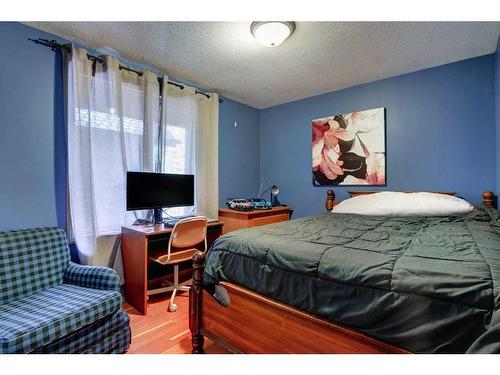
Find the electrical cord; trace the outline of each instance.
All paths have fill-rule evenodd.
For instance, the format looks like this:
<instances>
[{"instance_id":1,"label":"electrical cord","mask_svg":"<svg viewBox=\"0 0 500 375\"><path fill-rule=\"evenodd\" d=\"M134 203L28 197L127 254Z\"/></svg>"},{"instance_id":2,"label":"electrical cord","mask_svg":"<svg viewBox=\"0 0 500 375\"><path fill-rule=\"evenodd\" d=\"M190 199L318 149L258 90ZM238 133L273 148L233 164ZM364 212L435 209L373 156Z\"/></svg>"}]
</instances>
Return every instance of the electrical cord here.
<instances>
[{"instance_id":1,"label":"electrical cord","mask_svg":"<svg viewBox=\"0 0 500 375\"><path fill-rule=\"evenodd\" d=\"M183 216L174 216L169 214L168 211L169 208L165 208L163 209L163 213L167 215L166 216L174 220L180 220L184 218L194 216L194 213L196 209L196 206L194 206L189 215Z\"/></svg>"}]
</instances>

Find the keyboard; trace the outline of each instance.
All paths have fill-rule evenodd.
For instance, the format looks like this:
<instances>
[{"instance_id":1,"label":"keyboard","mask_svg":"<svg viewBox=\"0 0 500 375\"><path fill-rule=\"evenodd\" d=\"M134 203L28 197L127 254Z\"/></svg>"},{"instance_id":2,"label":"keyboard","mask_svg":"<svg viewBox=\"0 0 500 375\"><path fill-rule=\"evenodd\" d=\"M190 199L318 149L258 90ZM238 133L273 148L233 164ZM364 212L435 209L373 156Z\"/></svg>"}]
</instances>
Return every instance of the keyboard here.
<instances>
[{"instance_id":1,"label":"keyboard","mask_svg":"<svg viewBox=\"0 0 500 375\"><path fill-rule=\"evenodd\" d=\"M169 227L174 227L177 222L181 220L179 219L168 219L170 220L165 220L164 222L164 226Z\"/></svg>"},{"instance_id":2,"label":"keyboard","mask_svg":"<svg viewBox=\"0 0 500 375\"><path fill-rule=\"evenodd\" d=\"M193 215L189 215L181 218L175 218L177 219L172 218L166 219L164 221L164 226L168 227L172 227L176 224L181 220L185 219L186 218L193 217Z\"/></svg>"}]
</instances>

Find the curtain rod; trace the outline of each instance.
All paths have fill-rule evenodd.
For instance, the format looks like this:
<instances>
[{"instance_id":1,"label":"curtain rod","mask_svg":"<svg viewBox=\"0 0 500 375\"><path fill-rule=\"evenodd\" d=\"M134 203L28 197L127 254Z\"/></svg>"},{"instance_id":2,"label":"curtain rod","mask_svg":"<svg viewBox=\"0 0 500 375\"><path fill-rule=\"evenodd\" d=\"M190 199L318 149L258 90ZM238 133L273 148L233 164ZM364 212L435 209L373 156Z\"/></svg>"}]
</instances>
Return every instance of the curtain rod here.
<instances>
[{"instance_id":1,"label":"curtain rod","mask_svg":"<svg viewBox=\"0 0 500 375\"><path fill-rule=\"evenodd\" d=\"M58 51L62 49L69 50L69 45L61 44L55 40L51 40L39 38L37 39L29 38L27 39L33 42L44 46L49 47L54 51ZM120 64L119 67L120 70L124 70L136 73L137 75L142 76L143 72L128 67ZM87 58L90 60L95 61L99 63L104 63L104 59L98 56L94 56L87 53ZM175 86L182 90L186 87L184 85L171 81L167 81L168 84ZM210 98L209 94L205 93L195 90L195 93L201 95L205 96L206 98ZM163 78L158 77L159 84L163 83ZM219 98L219 103L223 103L225 101L221 98Z\"/></svg>"}]
</instances>

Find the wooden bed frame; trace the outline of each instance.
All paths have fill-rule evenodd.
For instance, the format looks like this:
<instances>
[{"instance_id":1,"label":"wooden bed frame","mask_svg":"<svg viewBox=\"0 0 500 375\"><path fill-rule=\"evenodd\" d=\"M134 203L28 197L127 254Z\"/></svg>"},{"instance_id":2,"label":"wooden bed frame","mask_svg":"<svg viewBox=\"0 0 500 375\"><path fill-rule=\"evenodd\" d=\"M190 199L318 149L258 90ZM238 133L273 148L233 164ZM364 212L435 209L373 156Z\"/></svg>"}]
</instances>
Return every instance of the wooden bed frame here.
<instances>
[{"instance_id":1,"label":"wooden bed frame","mask_svg":"<svg viewBox=\"0 0 500 375\"><path fill-rule=\"evenodd\" d=\"M213 291L203 286L203 276L205 261L205 253L199 252L193 256L193 284L190 290L189 301L189 326L192 336L192 353L199 354L204 352L204 337L209 338L235 353L296 353L375 354L379 353L392 354L409 354L409 352L356 331L323 319L230 282L222 282L218 285L226 290L230 303L226 308L213 297ZM495 207L495 196L488 191L482 194L482 202L489 207ZM334 192L328 189L325 206L330 211L336 203ZM348 192L353 196L364 194L370 194L375 192ZM439 192L443 194L455 195L451 192Z\"/></svg>"}]
</instances>

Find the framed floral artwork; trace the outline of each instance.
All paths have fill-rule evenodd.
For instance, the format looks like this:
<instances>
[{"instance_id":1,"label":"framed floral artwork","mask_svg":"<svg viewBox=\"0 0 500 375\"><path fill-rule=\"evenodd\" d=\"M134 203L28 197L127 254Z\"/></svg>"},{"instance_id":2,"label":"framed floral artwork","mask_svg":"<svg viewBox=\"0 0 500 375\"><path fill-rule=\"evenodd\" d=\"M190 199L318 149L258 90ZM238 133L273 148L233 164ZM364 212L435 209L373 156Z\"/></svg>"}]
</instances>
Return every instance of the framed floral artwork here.
<instances>
[{"instance_id":1,"label":"framed floral artwork","mask_svg":"<svg viewBox=\"0 0 500 375\"><path fill-rule=\"evenodd\" d=\"M313 185L317 186L330 185L386 185L385 117L385 108L377 108L316 119L312 121L312 163Z\"/></svg>"}]
</instances>

